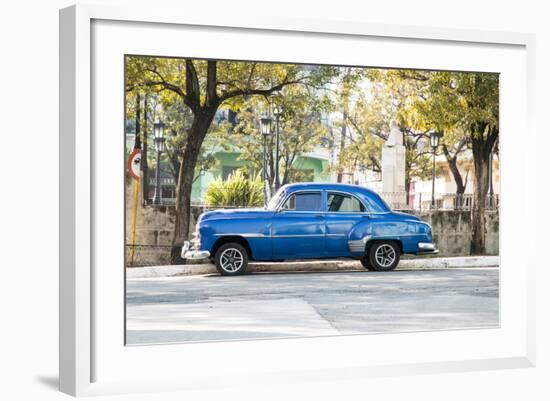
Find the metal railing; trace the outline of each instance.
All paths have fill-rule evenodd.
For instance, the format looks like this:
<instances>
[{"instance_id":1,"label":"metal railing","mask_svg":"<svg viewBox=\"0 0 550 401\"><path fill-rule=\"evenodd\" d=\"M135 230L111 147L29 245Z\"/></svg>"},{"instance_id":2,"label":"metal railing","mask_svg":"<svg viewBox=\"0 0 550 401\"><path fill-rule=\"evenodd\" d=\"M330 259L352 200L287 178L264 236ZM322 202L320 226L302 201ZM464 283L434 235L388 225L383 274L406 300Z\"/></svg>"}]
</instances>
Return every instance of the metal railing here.
<instances>
[{"instance_id":1,"label":"metal railing","mask_svg":"<svg viewBox=\"0 0 550 401\"><path fill-rule=\"evenodd\" d=\"M392 209L405 210L471 210L473 205L474 198L473 194L439 193L434 194L435 202L432 206L432 193L412 193L407 196L406 192L384 193L379 194ZM486 195L485 206L485 210L494 210L498 209L500 202L500 194Z\"/></svg>"}]
</instances>

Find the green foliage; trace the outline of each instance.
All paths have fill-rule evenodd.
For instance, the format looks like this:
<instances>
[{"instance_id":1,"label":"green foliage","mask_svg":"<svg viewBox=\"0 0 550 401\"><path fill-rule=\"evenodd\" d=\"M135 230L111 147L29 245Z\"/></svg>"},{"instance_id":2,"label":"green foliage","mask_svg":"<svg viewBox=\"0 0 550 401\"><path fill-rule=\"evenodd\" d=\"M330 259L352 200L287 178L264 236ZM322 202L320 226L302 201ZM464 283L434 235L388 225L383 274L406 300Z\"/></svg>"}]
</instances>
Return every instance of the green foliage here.
<instances>
[{"instance_id":1,"label":"green foliage","mask_svg":"<svg viewBox=\"0 0 550 401\"><path fill-rule=\"evenodd\" d=\"M278 93L271 103L262 98L252 98L245 102L239 110L240 122L235 128L225 147L227 151L236 151L240 153L239 159L247 162L247 173L252 174L263 170L263 151L264 139L258 126L258 122L262 114L270 114L273 119L271 133L266 142L267 150L267 179L270 184L274 182L276 142L275 144L276 121L272 114L275 106L280 110L279 123L279 160L280 180L283 185L289 182L292 168L300 156L311 151L321 143L321 138L328 136L328 130L321 122L320 116L325 107L322 96L316 97L302 86L295 85L286 87Z\"/></svg>"},{"instance_id":2,"label":"green foliage","mask_svg":"<svg viewBox=\"0 0 550 401\"><path fill-rule=\"evenodd\" d=\"M235 207L251 207L263 205L264 200L263 185L259 175L251 179L246 178L242 172L238 170L230 175L227 180L222 180L221 177L214 180L209 184L206 194L205 202L207 206L212 207L230 206Z\"/></svg>"}]
</instances>

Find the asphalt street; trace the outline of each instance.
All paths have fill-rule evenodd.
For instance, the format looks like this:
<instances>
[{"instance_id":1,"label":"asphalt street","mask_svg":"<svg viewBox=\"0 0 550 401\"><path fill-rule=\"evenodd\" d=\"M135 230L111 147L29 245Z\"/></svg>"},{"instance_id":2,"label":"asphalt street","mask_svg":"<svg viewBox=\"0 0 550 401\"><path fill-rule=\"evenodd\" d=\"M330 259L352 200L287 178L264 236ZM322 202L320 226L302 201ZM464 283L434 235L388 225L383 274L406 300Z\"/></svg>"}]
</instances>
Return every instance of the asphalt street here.
<instances>
[{"instance_id":1,"label":"asphalt street","mask_svg":"<svg viewBox=\"0 0 550 401\"><path fill-rule=\"evenodd\" d=\"M198 341L235 340L347 334L383 333L499 327L499 268L458 268L454 269L398 271L388 272L344 271L321 273L258 273L235 277L223 277L214 275L129 279L127 283L127 341L128 345Z\"/></svg>"}]
</instances>

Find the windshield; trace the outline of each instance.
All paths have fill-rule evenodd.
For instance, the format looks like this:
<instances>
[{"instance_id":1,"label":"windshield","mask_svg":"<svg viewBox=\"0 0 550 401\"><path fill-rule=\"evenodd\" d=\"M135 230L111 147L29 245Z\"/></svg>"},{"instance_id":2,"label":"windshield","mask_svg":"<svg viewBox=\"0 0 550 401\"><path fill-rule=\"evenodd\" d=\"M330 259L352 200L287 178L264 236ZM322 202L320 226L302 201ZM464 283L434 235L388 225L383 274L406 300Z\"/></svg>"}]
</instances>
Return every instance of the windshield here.
<instances>
[{"instance_id":1,"label":"windshield","mask_svg":"<svg viewBox=\"0 0 550 401\"><path fill-rule=\"evenodd\" d=\"M272 211L276 210L277 206L285 196L285 192L283 188L280 188L271 199L268 203L267 206L267 210L271 210Z\"/></svg>"}]
</instances>

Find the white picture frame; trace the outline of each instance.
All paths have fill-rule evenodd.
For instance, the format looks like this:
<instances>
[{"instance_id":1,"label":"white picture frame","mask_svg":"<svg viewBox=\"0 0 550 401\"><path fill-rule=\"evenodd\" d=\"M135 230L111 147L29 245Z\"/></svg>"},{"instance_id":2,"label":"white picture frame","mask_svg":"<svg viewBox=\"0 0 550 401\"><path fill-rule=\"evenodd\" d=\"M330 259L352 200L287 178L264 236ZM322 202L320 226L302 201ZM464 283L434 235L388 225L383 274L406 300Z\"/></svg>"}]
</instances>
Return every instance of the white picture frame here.
<instances>
[{"instance_id":1,"label":"white picture frame","mask_svg":"<svg viewBox=\"0 0 550 401\"><path fill-rule=\"evenodd\" d=\"M154 390L211 388L213 378L219 387L230 384L210 369L204 361L240 359L238 369L259 383L277 380L319 380L409 374L534 366L535 360L534 260L519 260L513 248L514 228L535 232L536 205L530 203L525 191L516 190L533 180L527 173L535 170L535 160L518 143L512 132L522 131L534 142L534 34L458 30L392 25L377 25L364 22L259 18L226 21L220 13L206 17L180 14L177 10L154 8L78 5L61 10L60 15L60 390L73 395L86 395ZM213 37L203 43L204 49L186 49L192 57L209 55L207 47L215 44L214 34L237 35L253 42L256 34L273 45L271 54L256 53L254 59L273 61L301 61L294 55L282 60L276 49L279 40L338 41L343 53L347 47L405 45L401 51L434 45L442 55L451 46L453 53L465 52L461 65L452 60L442 61L435 68L471 70L484 69L481 62L467 55L472 51L482 54L493 48L491 72L501 72L502 201L501 218L501 326L497 329L455 331L451 332L344 336L321 338L130 347L123 347L123 315L120 308L124 293L123 272L96 270L105 258L118 258L115 248L101 248L97 234L104 226L100 219L116 216L117 208L107 211L98 194L104 193L103 185L117 185L101 179L112 166L121 166L116 134L110 140L93 134L110 127L101 124L116 121L117 103L111 117L95 121L102 112L92 100L115 84L122 97L123 87L117 74L94 95L93 79L103 80L102 63L129 43L125 53L151 54L146 40L138 50L121 32L144 32L162 38L180 32L203 30ZM414 53L405 64L397 57L381 49L369 66L434 68L429 60L414 61ZM155 54L173 56L170 39ZM319 54L311 63L330 61L330 55ZM296 44L286 48L300 54L304 50ZM106 140L113 143L113 151L105 151L103 146ZM155 367L139 371L131 368L141 364ZM388 341L394 342L393 353L388 352ZM112 35L109 46L101 35ZM356 65L366 65L358 56ZM106 311L106 302L116 306ZM286 358L295 355L291 366ZM531 197L537 185L530 185ZM119 128L122 136L122 119L120 115ZM454 343L453 350L444 345ZM119 180L121 196L124 188Z\"/></svg>"}]
</instances>

